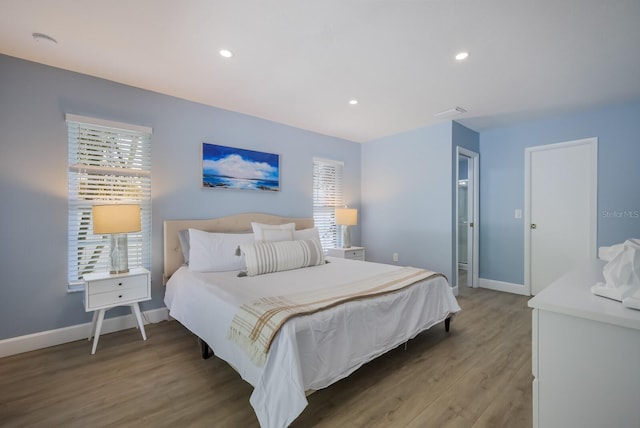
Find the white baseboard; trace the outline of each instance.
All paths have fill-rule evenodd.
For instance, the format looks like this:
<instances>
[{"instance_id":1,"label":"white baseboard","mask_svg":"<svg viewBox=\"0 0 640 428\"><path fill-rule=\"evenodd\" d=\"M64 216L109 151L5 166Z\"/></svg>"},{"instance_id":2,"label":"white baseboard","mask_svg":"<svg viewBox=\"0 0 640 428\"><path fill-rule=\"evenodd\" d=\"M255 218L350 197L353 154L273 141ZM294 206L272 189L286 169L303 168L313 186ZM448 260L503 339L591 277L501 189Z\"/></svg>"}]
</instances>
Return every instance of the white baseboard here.
<instances>
[{"instance_id":1,"label":"white baseboard","mask_svg":"<svg viewBox=\"0 0 640 428\"><path fill-rule=\"evenodd\" d=\"M454 296L456 296L456 298L459 294L459 288L456 284L456 286L453 286L452 289Z\"/></svg>"},{"instance_id":2,"label":"white baseboard","mask_svg":"<svg viewBox=\"0 0 640 428\"><path fill-rule=\"evenodd\" d=\"M479 281L479 287L499 291L529 296L530 294L525 288L525 286L521 284L518 284L480 278Z\"/></svg>"},{"instance_id":3,"label":"white baseboard","mask_svg":"<svg viewBox=\"0 0 640 428\"><path fill-rule=\"evenodd\" d=\"M0 340L0 357L9 356L83 339L87 340L91 327L91 322L83 324L77 325L51 330L36 333L12 338ZM101 335L130 328L136 327L137 325L134 315L128 315L104 319L101 331ZM142 312L143 320L145 324L168 320L168 312L167 308L160 308Z\"/></svg>"}]
</instances>

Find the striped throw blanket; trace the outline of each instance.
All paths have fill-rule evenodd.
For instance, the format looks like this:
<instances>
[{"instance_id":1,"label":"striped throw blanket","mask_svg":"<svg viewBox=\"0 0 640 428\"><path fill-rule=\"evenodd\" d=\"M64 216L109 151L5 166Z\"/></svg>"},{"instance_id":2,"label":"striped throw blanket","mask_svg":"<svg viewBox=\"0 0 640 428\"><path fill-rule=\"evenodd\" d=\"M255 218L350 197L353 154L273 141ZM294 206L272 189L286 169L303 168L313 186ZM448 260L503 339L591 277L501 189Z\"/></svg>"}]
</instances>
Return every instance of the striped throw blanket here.
<instances>
[{"instance_id":1,"label":"striped throw blanket","mask_svg":"<svg viewBox=\"0 0 640 428\"><path fill-rule=\"evenodd\" d=\"M345 284L332 288L316 290L283 296L265 297L242 306L235 315L228 332L228 338L237 343L250 357L254 364L261 366L265 364L268 351L275 336L283 324L289 319L295 316L306 315L350 301L389 293L399 290L424 279L444 275L426 270L410 267L403 267L393 271Z\"/></svg>"}]
</instances>

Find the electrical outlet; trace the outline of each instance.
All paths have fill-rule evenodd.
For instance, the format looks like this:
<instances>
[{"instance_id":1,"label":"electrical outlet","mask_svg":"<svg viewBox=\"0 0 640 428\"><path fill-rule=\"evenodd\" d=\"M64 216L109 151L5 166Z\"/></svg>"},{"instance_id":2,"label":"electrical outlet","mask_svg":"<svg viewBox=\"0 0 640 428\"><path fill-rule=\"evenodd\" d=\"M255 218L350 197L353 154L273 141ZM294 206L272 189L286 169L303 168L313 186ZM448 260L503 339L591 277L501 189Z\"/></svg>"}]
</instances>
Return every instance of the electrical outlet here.
<instances>
[{"instance_id":1,"label":"electrical outlet","mask_svg":"<svg viewBox=\"0 0 640 428\"><path fill-rule=\"evenodd\" d=\"M398 262L399 260L399 256L397 252L394 252L392 256L392 258L394 262Z\"/></svg>"},{"instance_id":2,"label":"electrical outlet","mask_svg":"<svg viewBox=\"0 0 640 428\"><path fill-rule=\"evenodd\" d=\"M514 216L515 219L519 219L522 218L522 210L520 209L515 209Z\"/></svg>"}]
</instances>

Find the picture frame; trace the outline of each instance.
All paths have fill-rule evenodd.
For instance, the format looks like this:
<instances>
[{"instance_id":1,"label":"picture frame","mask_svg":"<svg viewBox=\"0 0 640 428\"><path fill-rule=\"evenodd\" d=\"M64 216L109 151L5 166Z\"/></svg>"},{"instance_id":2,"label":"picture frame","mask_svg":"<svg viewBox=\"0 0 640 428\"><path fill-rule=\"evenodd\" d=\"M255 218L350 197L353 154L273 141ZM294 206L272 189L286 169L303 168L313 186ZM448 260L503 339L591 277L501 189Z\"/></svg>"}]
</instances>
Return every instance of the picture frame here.
<instances>
[{"instance_id":1,"label":"picture frame","mask_svg":"<svg viewBox=\"0 0 640 428\"><path fill-rule=\"evenodd\" d=\"M248 190L268 191L272 192L280 190L280 156L276 154L213 144L202 142L202 155L201 182L203 188Z\"/></svg>"}]
</instances>

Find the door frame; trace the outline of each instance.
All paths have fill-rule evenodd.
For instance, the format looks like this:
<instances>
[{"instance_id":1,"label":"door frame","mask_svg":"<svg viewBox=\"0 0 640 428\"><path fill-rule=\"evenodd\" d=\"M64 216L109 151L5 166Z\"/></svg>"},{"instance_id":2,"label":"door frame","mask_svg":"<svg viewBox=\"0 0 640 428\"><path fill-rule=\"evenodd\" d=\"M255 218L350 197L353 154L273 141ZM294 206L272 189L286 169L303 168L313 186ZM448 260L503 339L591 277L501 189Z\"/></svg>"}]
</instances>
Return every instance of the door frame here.
<instances>
[{"instance_id":1,"label":"door frame","mask_svg":"<svg viewBox=\"0 0 640 428\"><path fill-rule=\"evenodd\" d=\"M574 146L585 145L590 146L591 170L591 177L589 201L590 209L589 243L590 247L590 255L595 258L597 254L597 192L598 182L597 178L598 150L598 137L589 138L558 143L525 148L525 165L524 218L524 282L525 292L531 296L531 184L531 168L532 154L537 151L563 149Z\"/></svg>"},{"instance_id":2,"label":"door frame","mask_svg":"<svg viewBox=\"0 0 640 428\"><path fill-rule=\"evenodd\" d=\"M470 268L469 274L471 279L471 285L474 289L479 287L479 186L479 153L457 146L456 151L455 195L456 200L455 207L455 261L454 266L455 284L454 291L456 295L459 288L458 261L458 252L459 234L458 230L459 206L459 194L458 190L459 170L459 158L462 156L469 158L469 176L469 182L472 182L472 192L468 192L468 197L473 197L473 203L468 206L473 208L473 218L469 220L473 222L471 261L468 265Z\"/></svg>"}]
</instances>

